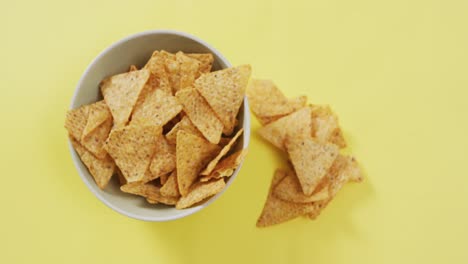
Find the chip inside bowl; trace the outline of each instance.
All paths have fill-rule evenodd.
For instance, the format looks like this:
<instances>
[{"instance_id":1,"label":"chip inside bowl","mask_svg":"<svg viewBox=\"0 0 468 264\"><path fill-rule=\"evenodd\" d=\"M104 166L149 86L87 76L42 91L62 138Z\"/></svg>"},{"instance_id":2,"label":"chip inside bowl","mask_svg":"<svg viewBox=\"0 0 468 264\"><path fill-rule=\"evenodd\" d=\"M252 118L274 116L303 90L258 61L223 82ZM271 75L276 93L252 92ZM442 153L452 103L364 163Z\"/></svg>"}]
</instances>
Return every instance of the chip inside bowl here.
<instances>
[{"instance_id":1,"label":"chip inside bowl","mask_svg":"<svg viewBox=\"0 0 468 264\"><path fill-rule=\"evenodd\" d=\"M221 191L225 186L225 182L245 156L245 149L233 153L243 131L242 127L237 128L237 116L244 97L251 70L249 64L211 72L214 59L212 54L185 53L181 51L174 54L161 50L154 52L142 69L134 65L129 65L128 71L104 78L99 87L104 100L70 110L67 114L65 124L73 146L99 187L103 190L114 174L118 177L123 192L143 197L149 204L164 204L174 206L178 209L188 208L203 201ZM232 134L235 136L222 137L223 133L228 136Z\"/></svg>"}]
</instances>

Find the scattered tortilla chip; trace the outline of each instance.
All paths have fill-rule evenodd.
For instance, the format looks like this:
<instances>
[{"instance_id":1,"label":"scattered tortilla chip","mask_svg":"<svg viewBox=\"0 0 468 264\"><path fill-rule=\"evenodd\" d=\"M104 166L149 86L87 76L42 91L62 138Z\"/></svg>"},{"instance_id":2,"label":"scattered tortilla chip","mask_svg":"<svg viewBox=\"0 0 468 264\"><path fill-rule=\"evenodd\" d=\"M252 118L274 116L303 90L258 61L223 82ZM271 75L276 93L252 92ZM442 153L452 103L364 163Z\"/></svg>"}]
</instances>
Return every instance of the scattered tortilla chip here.
<instances>
[{"instance_id":1,"label":"scattered tortilla chip","mask_svg":"<svg viewBox=\"0 0 468 264\"><path fill-rule=\"evenodd\" d=\"M173 171L175 169L176 165L175 146L169 145L163 135L160 135L157 140L157 144L155 152L149 168L151 172L151 177L149 178L145 177L142 181L147 182L158 178Z\"/></svg>"},{"instance_id":2,"label":"scattered tortilla chip","mask_svg":"<svg viewBox=\"0 0 468 264\"><path fill-rule=\"evenodd\" d=\"M243 100L246 87L251 74L251 65L243 65L236 67L230 68L205 74L199 77L195 82L194 86L206 100L224 126L223 133L227 135L231 134L234 128L236 122L236 118Z\"/></svg>"},{"instance_id":3,"label":"scattered tortilla chip","mask_svg":"<svg viewBox=\"0 0 468 264\"><path fill-rule=\"evenodd\" d=\"M175 54L170 54L166 59L166 67L168 74L173 93L175 93L180 90L188 87L192 85L195 80L199 75L200 62L195 59L185 55L184 53L179 51Z\"/></svg>"},{"instance_id":4,"label":"scattered tortilla chip","mask_svg":"<svg viewBox=\"0 0 468 264\"><path fill-rule=\"evenodd\" d=\"M257 227L265 227L281 223L295 218L301 215L307 214L313 211L315 207L314 203L302 204L288 202L277 198L273 194L273 190L282 179L287 176L287 171L282 169L277 169L272 180L268 196L261 214L257 222Z\"/></svg>"},{"instance_id":5,"label":"scattered tortilla chip","mask_svg":"<svg viewBox=\"0 0 468 264\"><path fill-rule=\"evenodd\" d=\"M342 148L346 147L346 143L341 130L338 123L338 117L334 114L329 106L325 106L311 105L312 113L312 134L318 141L323 143L328 142L335 144Z\"/></svg>"},{"instance_id":6,"label":"scattered tortilla chip","mask_svg":"<svg viewBox=\"0 0 468 264\"><path fill-rule=\"evenodd\" d=\"M89 107L87 104L76 109L73 109L68 111L66 116L65 127L68 131L68 132L72 137L78 141L80 141L82 137L82 135L86 125L89 113Z\"/></svg>"},{"instance_id":7,"label":"scattered tortilla chip","mask_svg":"<svg viewBox=\"0 0 468 264\"><path fill-rule=\"evenodd\" d=\"M152 92L148 94L144 101L140 105L136 107L132 115L131 125L144 125L163 126L172 119L182 110L182 106L177 101L175 97L170 94L167 94L164 90L157 89Z\"/></svg>"},{"instance_id":8,"label":"scattered tortilla chip","mask_svg":"<svg viewBox=\"0 0 468 264\"><path fill-rule=\"evenodd\" d=\"M133 109L145 84L150 76L150 72L144 69L142 70L136 71L115 75L102 81L101 85L101 89L104 99L112 114L114 121L114 126L118 128L126 125Z\"/></svg>"},{"instance_id":9,"label":"scattered tortilla chip","mask_svg":"<svg viewBox=\"0 0 468 264\"><path fill-rule=\"evenodd\" d=\"M102 100L87 106L89 107L88 108L88 117L86 122L86 126L84 127L81 139L81 142L85 140L87 136L108 119L112 119L112 116L109 109L106 104L104 100Z\"/></svg>"},{"instance_id":10,"label":"scattered tortilla chip","mask_svg":"<svg viewBox=\"0 0 468 264\"><path fill-rule=\"evenodd\" d=\"M112 157L126 179L129 183L142 180L149 166L156 148L158 136L162 131L161 127L149 126L140 127L138 126L128 126L120 129L113 130L109 136L106 143L106 148L108 152Z\"/></svg>"},{"instance_id":11,"label":"scattered tortilla chip","mask_svg":"<svg viewBox=\"0 0 468 264\"><path fill-rule=\"evenodd\" d=\"M243 129L242 127L230 141L227 145L222 148L222 149L214 159L210 161L210 162L207 166L200 174L203 175L209 175L215 168L218 163L221 159L223 157L228 153L233 145L242 134L243 133Z\"/></svg>"},{"instance_id":12,"label":"scattered tortilla chip","mask_svg":"<svg viewBox=\"0 0 468 264\"><path fill-rule=\"evenodd\" d=\"M185 55L187 55L187 56L195 59L199 61L200 63L199 72L199 76L198 74L197 79L201 74L205 73L209 73L211 70L214 59L213 55L210 53L190 53Z\"/></svg>"},{"instance_id":13,"label":"scattered tortilla chip","mask_svg":"<svg viewBox=\"0 0 468 264\"><path fill-rule=\"evenodd\" d=\"M182 196L187 196L190 187L196 179L199 173L219 151L220 147L207 141L203 138L191 134L182 130L177 132L176 157L176 167L179 190Z\"/></svg>"},{"instance_id":14,"label":"scattered tortilla chip","mask_svg":"<svg viewBox=\"0 0 468 264\"><path fill-rule=\"evenodd\" d=\"M132 182L133 183L128 183L120 187L121 191L131 194L138 195L147 198L147 201L153 204L160 203L169 205L173 205L177 203L178 198L174 197L165 197L161 195L160 191L160 187L150 183Z\"/></svg>"},{"instance_id":15,"label":"scattered tortilla chip","mask_svg":"<svg viewBox=\"0 0 468 264\"><path fill-rule=\"evenodd\" d=\"M156 79L158 83L158 88L165 91L169 94L173 94L170 82L169 81L169 77L165 66L167 58L174 55L164 51L155 51L150 59L144 67L144 69L148 69L151 73L151 77L154 77L152 85L154 87Z\"/></svg>"},{"instance_id":16,"label":"scattered tortilla chip","mask_svg":"<svg viewBox=\"0 0 468 264\"><path fill-rule=\"evenodd\" d=\"M219 162L211 174L200 178L200 181L203 182L209 181L211 179L215 179L225 177L231 177L235 170L240 164L244 159L247 154L247 149L243 149L243 150L238 151L229 156Z\"/></svg>"},{"instance_id":17,"label":"scattered tortilla chip","mask_svg":"<svg viewBox=\"0 0 468 264\"><path fill-rule=\"evenodd\" d=\"M309 137L303 137L301 138L289 138L286 142L286 147L302 188L304 194L310 196L314 191L317 186L326 174L336 158L339 154L339 150L337 146L329 143L321 144Z\"/></svg>"},{"instance_id":18,"label":"scattered tortilla chip","mask_svg":"<svg viewBox=\"0 0 468 264\"><path fill-rule=\"evenodd\" d=\"M221 122L202 96L194 89L190 88L191 89L184 89L179 91L176 95L177 98L182 105L185 112L191 121L198 129L204 136L208 141L214 144L218 144L222 134L223 126Z\"/></svg>"},{"instance_id":19,"label":"scattered tortilla chip","mask_svg":"<svg viewBox=\"0 0 468 264\"><path fill-rule=\"evenodd\" d=\"M263 127L258 130L259 135L281 150L285 151L285 141L288 136L294 137L311 136L311 110L309 107L305 107L291 114L281 118Z\"/></svg>"},{"instance_id":20,"label":"scattered tortilla chip","mask_svg":"<svg viewBox=\"0 0 468 264\"><path fill-rule=\"evenodd\" d=\"M193 186L185 197L181 197L176 204L176 209L182 209L187 208L197 203L218 193L224 189L225 185L224 179L220 179L211 182L201 183L197 183Z\"/></svg>"},{"instance_id":21,"label":"scattered tortilla chip","mask_svg":"<svg viewBox=\"0 0 468 264\"><path fill-rule=\"evenodd\" d=\"M107 185L111 178L114 172L115 166L114 162L108 155L103 159L99 159L94 156L82 146L80 144L78 141L71 137L70 136L70 141L80 157L85 166L87 167L90 173L93 177L96 183L100 189L104 189Z\"/></svg>"},{"instance_id":22,"label":"scattered tortilla chip","mask_svg":"<svg viewBox=\"0 0 468 264\"><path fill-rule=\"evenodd\" d=\"M197 136L202 137L203 137L203 135L193 124L188 117L189 116L185 116L166 134L166 138L169 144L176 144L177 133L179 130L183 130Z\"/></svg>"},{"instance_id":23,"label":"scattered tortilla chip","mask_svg":"<svg viewBox=\"0 0 468 264\"><path fill-rule=\"evenodd\" d=\"M166 175L162 175L158 178L160 179L160 184L163 185L166 183L170 175L168 174L164 174ZM175 172L177 171L172 171Z\"/></svg>"},{"instance_id":24,"label":"scattered tortilla chip","mask_svg":"<svg viewBox=\"0 0 468 264\"><path fill-rule=\"evenodd\" d=\"M130 65L128 72L137 71L138 71L138 67L135 65Z\"/></svg>"},{"instance_id":25,"label":"scattered tortilla chip","mask_svg":"<svg viewBox=\"0 0 468 264\"><path fill-rule=\"evenodd\" d=\"M327 185L321 186L319 185L316 189L312 194L313 195L308 196L303 193L302 188L299 181L297 177L293 171L288 171L287 175L275 188L273 193L275 197L285 201L297 203L307 203L319 201L324 200L328 198L328 189Z\"/></svg>"},{"instance_id":26,"label":"scattered tortilla chip","mask_svg":"<svg viewBox=\"0 0 468 264\"><path fill-rule=\"evenodd\" d=\"M161 195L166 196L175 197L179 197L180 195L179 189L177 183L177 175L176 171L173 171L165 183L160 189Z\"/></svg>"},{"instance_id":27,"label":"scattered tortilla chip","mask_svg":"<svg viewBox=\"0 0 468 264\"><path fill-rule=\"evenodd\" d=\"M363 180L363 175L358 163L354 157L348 157L349 161L349 164L346 172L348 175L349 180L355 182L362 182Z\"/></svg>"},{"instance_id":28,"label":"scattered tortilla chip","mask_svg":"<svg viewBox=\"0 0 468 264\"><path fill-rule=\"evenodd\" d=\"M106 139L107 139L110 132L112 128L112 119L110 118L100 125L84 138L81 143L86 149L92 153L98 158L103 159L108 154L104 147Z\"/></svg>"}]
</instances>

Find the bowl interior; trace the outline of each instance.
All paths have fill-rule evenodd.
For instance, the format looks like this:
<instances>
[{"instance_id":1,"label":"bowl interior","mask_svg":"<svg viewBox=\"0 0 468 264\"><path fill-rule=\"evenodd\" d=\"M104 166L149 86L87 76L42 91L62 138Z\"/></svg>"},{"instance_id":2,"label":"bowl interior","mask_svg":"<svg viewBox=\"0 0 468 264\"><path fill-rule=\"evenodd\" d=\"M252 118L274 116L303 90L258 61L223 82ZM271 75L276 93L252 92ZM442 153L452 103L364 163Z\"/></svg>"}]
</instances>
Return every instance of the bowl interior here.
<instances>
[{"instance_id":1,"label":"bowl interior","mask_svg":"<svg viewBox=\"0 0 468 264\"><path fill-rule=\"evenodd\" d=\"M151 31L128 37L114 44L100 54L91 64L85 72L77 87L71 106L73 108L92 103L102 99L98 86L102 79L115 74L126 72L132 63L142 68L154 50L165 50L171 52L182 51L188 53L212 53L214 57L213 71L229 67L229 62L221 54L199 39L182 33L169 31ZM88 187L100 200L113 209L123 214L137 219L149 221L164 221L176 219L189 215L207 206L223 193L222 192L200 205L188 209L180 210L164 205L150 205L143 198L121 192L119 188L117 177L113 178L105 190L99 189L79 157L70 145L72 157L80 175ZM238 116L240 126L244 127L244 132L235 149L247 148L250 132L248 105L245 99ZM229 179L225 189L230 185L240 170L241 164Z\"/></svg>"}]
</instances>

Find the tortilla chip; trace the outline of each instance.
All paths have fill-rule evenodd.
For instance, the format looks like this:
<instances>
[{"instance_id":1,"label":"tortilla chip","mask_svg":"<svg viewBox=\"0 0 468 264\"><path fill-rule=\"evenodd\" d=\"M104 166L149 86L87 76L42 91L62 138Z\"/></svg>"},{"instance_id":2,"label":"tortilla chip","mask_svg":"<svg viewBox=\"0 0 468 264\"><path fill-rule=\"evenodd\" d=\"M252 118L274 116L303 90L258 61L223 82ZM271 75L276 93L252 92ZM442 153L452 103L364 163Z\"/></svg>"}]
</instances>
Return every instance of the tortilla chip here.
<instances>
[{"instance_id":1,"label":"tortilla chip","mask_svg":"<svg viewBox=\"0 0 468 264\"><path fill-rule=\"evenodd\" d=\"M156 149L158 136L162 131L161 127L149 126L140 127L138 126L129 126L119 129L113 130L109 136L106 143L106 148L108 152L112 157L126 179L129 183L142 180L152 159L154 153Z\"/></svg>"},{"instance_id":2,"label":"tortilla chip","mask_svg":"<svg viewBox=\"0 0 468 264\"><path fill-rule=\"evenodd\" d=\"M288 136L294 137L311 136L311 110L309 107L305 107L291 114L281 118L263 127L258 130L259 135L265 139L278 148L284 151L285 147L284 142Z\"/></svg>"},{"instance_id":3,"label":"tortilla chip","mask_svg":"<svg viewBox=\"0 0 468 264\"><path fill-rule=\"evenodd\" d=\"M211 179L216 179L224 177L228 177L232 176L232 175L236 169L244 159L247 154L247 149L243 149L243 150L238 151L229 156L219 162L211 174L200 178L200 182L205 182Z\"/></svg>"},{"instance_id":4,"label":"tortilla chip","mask_svg":"<svg viewBox=\"0 0 468 264\"><path fill-rule=\"evenodd\" d=\"M197 183L191 188L189 193L185 197L181 197L176 204L176 209L182 209L187 208L201 201L218 193L224 189L225 185L224 179L217 179L219 180L203 183Z\"/></svg>"},{"instance_id":5,"label":"tortilla chip","mask_svg":"<svg viewBox=\"0 0 468 264\"><path fill-rule=\"evenodd\" d=\"M160 135L157 140L157 146L150 165L149 169L151 172L151 177L149 178L145 177L142 181L147 182L158 178L163 175L167 174L173 171L176 166L175 147L168 144L166 140L163 135Z\"/></svg>"},{"instance_id":6,"label":"tortilla chip","mask_svg":"<svg viewBox=\"0 0 468 264\"><path fill-rule=\"evenodd\" d=\"M191 134L182 130L177 133L176 156L176 167L179 190L182 196L186 196L188 194L190 187L197 177L199 173L219 151L220 147L207 141L203 138Z\"/></svg>"},{"instance_id":7,"label":"tortilla chip","mask_svg":"<svg viewBox=\"0 0 468 264\"><path fill-rule=\"evenodd\" d=\"M80 141L82 137L83 132L86 126L87 121L89 113L89 107L87 104L76 109L69 110L66 115L65 127L68 131L69 133L75 140Z\"/></svg>"},{"instance_id":8,"label":"tortilla chip","mask_svg":"<svg viewBox=\"0 0 468 264\"><path fill-rule=\"evenodd\" d=\"M205 73L209 73L211 70L214 59L213 55L210 53L190 53L185 55L187 55L187 56L195 59L199 61L200 62L199 71L199 75L196 77L198 78L201 74Z\"/></svg>"},{"instance_id":9,"label":"tortilla chip","mask_svg":"<svg viewBox=\"0 0 468 264\"><path fill-rule=\"evenodd\" d=\"M285 201L297 203L307 203L319 201L324 200L328 198L328 188L325 183L321 188L319 185L312 195L308 196L303 193L300 183L297 177L293 171L288 171L287 175L275 188L273 192L275 197Z\"/></svg>"},{"instance_id":10,"label":"tortilla chip","mask_svg":"<svg viewBox=\"0 0 468 264\"><path fill-rule=\"evenodd\" d=\"M222 132L223 128L223 124L218 119L213 111L202 96L194 89L190 88L191 89L184 89L179 91L176 95L177 98L182 105L185 112L191 121L198 129L204 136L208 141L214 144L218 144L221 137Z\"/></svg>"},{"instance_id":11,"label":"tortilla chip","mask_svg":"<svg viewBox=\"0 0 468 264\"><path fill-rule=\"evenodd\" d=\"M243 65L236 67L230 68L205 74L199 77L195 82L194 86L206 100L224 126L223 133L227 135L231 134L234 128L236 121L236 117L238 113L244 97L246 87L251 74L251 65Z\"/></svg>"},{"instance_id":12,"label":"tortilla chip","mask_svg":"<svg viewBox=\"0 0 468 264\"><path fill-rule=\"evenodd\" d=\"M169 144L176 144L177 133L179 130L183 130L197 136L202 137L203 137L203 135L193 124L188 117L189 116L185 116L166 134L166 138Z\"/></svg>"},{"instance_id":13,"label":"tortilla chip","mask_svg":"<svg viewBox=\"0 0 468 264\"><path fill-rule=\"evenodd\" d=\"M143 70L130 72L116 75L106 79L101 84L101 89L104 99L112 114L114 121L115 127L119 128L127 124L128 120L133 109L145 84L150 76L150 72L144 69Z\"/></svg>"},{"instance_id":14,"label":"tortilla chip","mask_svg":"<svg viewBox=\"0 0 468 264\"><path fill-rule=\"evenodd\" d=\"M88 113L88 117L86 123L86 125L83 130L82 136L80 140L83 141L85 140L87 136L108 119L112 119L112 116L109 109L106 104L104 100L102 100L97 102L90 105L89 104Z\"/></svg>"},{"instance_id":15,"label":"tortilla chip","mask_svg":"<svg viewBox=\"0 0 468 264\"><path fill-rule=\"evenodd\" d=\"M148 95L145 99L142 104L138 105L135 109L132 115L131 125L144 125L163 126L172 119L182 110L182 106L177 101L175 97L170 94L167 94L164 90L156 89Z\"/></svg>"},{"instance_id":16,"label":"tortilla chip","mask_svg":"<svg viewBox=\"0 0 468 264\"><path fill-rule=\"evenodd\" d=\"M349 180L355 182L362 182L363 180L363 175L358 163L354 157L348 157L349 161L346 173L347 173Z\"/></svg>"},{"instance_id":17,"label":"tortilla chip","mask_svg":"<svg viewBox=\"0 0 468 264\"><path fill-rule=\"evenodd\" d=\"M83 163L88 169L90 173L93 177L96 183L100 189L104 189L107 185L111 178L113 174L115 169L115 165L112 159L111 159L107 154L104 159L99 159L94 156L88 151L83 147L74 138L70 137L70 141L80 157Z\"/></svg>"},{"instance_id":18,"label":"tortilla chip","mask_svg":"<svg viewBox=\"0 0 468 264\"><path fill-rule=\"evenodd\" d=\"M81 142L81 143L86 149L92 153L98 158L102 159L106 157L107 153L104 147L106 139L107 139L112 128L112 118L109 119L100 125L85 137Z\"/></svg>"},{"instance_id":19,"label":"tortilla chip","mask_svg":"<svg viewBox=\"0 0 468 264\"><path fill-rule=\"evenodd\" d=\"M165 183L160 189L161 195L165 196L174 197L178 197L181 195L180 194L177 183L177 175L176 171L173 171Z\"/></svg>"},{"instance_id":20,"label":"tortilla chip","mask_svg":"<svg viewBox=\"0 0 468 264\"><path fill-rule=\"evenodd\" d=\"M165 197L161 195L160 191L160 187L150 183L132 182L133 183L128 183L120 187L121 191L131 194L138 195L147 198L147 201L153 204L160 203L169 205L173 205L177 203L178 198L174 197Z\"/></svg>"},{"instance_id":21,"label":"tortilla chip","mask_svg":"<svg viewBox=\"0 0 468 264\"><path fill-rule=\"evenodd\" d=\"M200 174L203 175L209 175L215 168L218 163L221 159L223 157L228 153L233 145L242 134L243 132L243 128L241 128L226 146L225 145L222 149L214 159L210 161L210 162L207 166Z\"/></svg>"},{"instance_id":22,"label":"tortilla chip","mask_svg":"<svg viewBox=\"0 0 468 264\"><path fill-rule=\"evenodd\" d=\"M312 134L318 141L322 143L329 142L339 146L341 148L346 147L346 143L341 130L338 123L338 117L334 114L329 106L325 106L311 105L312 113Z\"/></svg>"},{"instance_id":23,"label":"tortilla chip","mask_svg":"<svg viewBox=\"0 0 468 264\"><path fill-rule=\"evenodd\" d=\"M169 77L165 66L167 58L174 55L164 51L158 52L160 51L155 51L150 59L144 67L144 69L148 69L151 73L151 77L153 78L153 82L152 86L154 86L157 79L158 84L158 88L165 91L169 94L173 94L170 82L169 81Z\"/></svg>"},{"instance_id":24,"label":"tortilla chip","mask_svg":"<svg viewBox=\"0 0 468 264\"><path fill-rule=\"evenodd\" d=\"M162 175L159 177L161 185L164 185L167 181L170 175L171 174L164 174L166 175ZM175 170L172 172L176 172Z\"/></svg>"},{"instance_id":25,"label":"tortilla chip","mask_svg":"<svg viewBox=\"0 0 468 264\"><path fill-rule=\"evenodd\" d=\"M273 190L282 179L287 176L287 171L282 169L277 169L272 180L268 196L261 214L257 222L256 227L265 227L281 223L293 219L297 217L314 211L315 206L314 203L302 204L288 202L277 198L273 194Z\"/></svg>"},{"instance_id":26,"label":"tortilla chip","mask_svg":"<svg viewBox=\"0 0 468 264\"><path fill-rule=\"evenodd\" d=\"M323 178L327 173L339 153L339 150L337 146L329 143L321 144L309 137L303 137L301 138L289 138L286 142L286 147L302 188L304 194L310 196Z\"/></svg>"},{"instance_id":27,"label":"tortilla chip","mask_svg":"<svg viewBox=\"0 0 468 264\"><path fill-rule=\"evenodd\" d=\"M130 65L128 72L137 71L138 71L138 67L135 65Z\"/></svg>"},{"instance_id":28,"label":"tortilla chip","mask_svg":"<svg viewBox=\"0 0 468 264\"><path fill-rule=\"evenodd\" d=\"M166 67L168 74L173 93L175 93L180 90L188 87L192 85L195 80L199 75L200 62L193 58L186 56L183 52L179 51L175 55L171 54L173 56L168 56L166 60Z\"/></svg>"}]
</instances>

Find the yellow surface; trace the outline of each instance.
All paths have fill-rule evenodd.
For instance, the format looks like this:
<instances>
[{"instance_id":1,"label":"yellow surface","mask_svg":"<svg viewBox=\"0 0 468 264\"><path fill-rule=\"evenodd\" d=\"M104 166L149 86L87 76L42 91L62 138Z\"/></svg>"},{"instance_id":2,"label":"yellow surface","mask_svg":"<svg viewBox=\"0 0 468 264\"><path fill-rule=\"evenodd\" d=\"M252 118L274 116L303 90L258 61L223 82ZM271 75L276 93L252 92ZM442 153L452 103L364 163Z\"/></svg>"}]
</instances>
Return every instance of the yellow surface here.
<instances>
[{"instance_id":1,"label":"yellow surface","mask_svg":"<svg viewBox=\"0 0 468 264\"><path fill-rule=\"evenodd\" d=\"M261 1L136 1L5 1L0 2L0 108L1 112L0 165L1 178L0 205L0 263L348 263L468 263L468 30L467 1ZM316 222L300 219L266 229L255 229L255 222L262 208L272 173L281 164L279 154L253 133L250 151L241 173L232 186L218 201L195 215L170 223L147 223L127 218L109 209L90 193L75 171L67 147L63 120L76 84L88 63L108 45L132 33L157 28L177 29L194 34L215 46L234 64L252 63L255 77L273 78L288 96L308 95L312 102L330 104L338 114L351 150L361 162L366 173L364 184L349 184ZM253 132L260 125L253 120Z\"/></svg>"}]
</instances>

